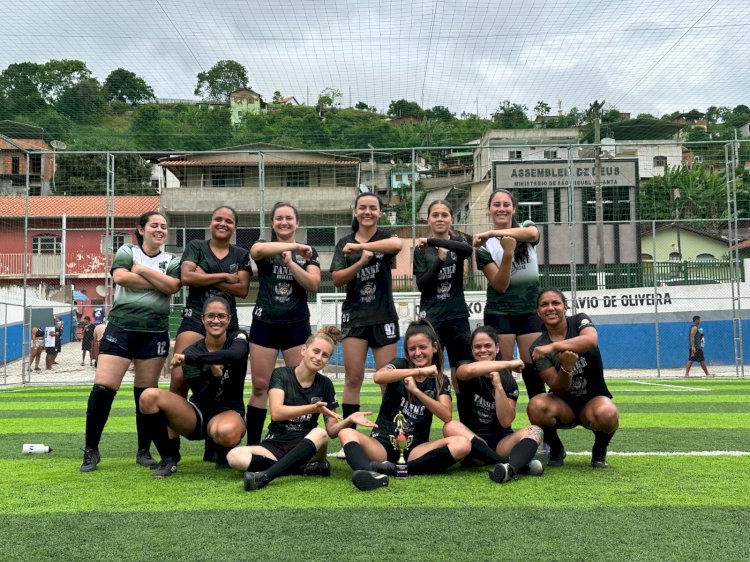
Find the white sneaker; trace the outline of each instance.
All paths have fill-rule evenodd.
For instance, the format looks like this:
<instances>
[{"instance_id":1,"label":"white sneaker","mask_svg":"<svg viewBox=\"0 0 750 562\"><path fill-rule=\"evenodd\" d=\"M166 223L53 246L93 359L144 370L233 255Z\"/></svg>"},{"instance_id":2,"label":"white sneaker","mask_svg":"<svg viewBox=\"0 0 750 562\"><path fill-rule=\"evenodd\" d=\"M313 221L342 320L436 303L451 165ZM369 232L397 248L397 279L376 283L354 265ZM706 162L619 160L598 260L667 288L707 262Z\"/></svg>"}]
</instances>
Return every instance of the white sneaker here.
<instances>
[{"instance_id":1,"label":"white sneaker","mask_svg":"<svg viewBox=\"0 0 750 562\"><path fill-rule=\"evenodd\" d=\"M346 455L344 450L342 447L341 449L335 452L328 453L327 456L328 457L344 460L346 459Z\"/></svg>"}]
</instances>

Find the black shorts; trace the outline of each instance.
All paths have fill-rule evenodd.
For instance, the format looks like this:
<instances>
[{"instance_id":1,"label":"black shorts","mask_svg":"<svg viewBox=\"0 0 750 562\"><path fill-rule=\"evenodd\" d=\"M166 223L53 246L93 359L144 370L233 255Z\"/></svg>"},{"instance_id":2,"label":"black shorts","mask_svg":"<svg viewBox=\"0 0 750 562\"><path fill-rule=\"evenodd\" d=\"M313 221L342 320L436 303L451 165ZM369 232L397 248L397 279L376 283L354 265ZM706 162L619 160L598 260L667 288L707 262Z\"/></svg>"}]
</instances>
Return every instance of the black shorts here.
<instances>
[{"instance_id":1,"label":"black shorts","mask_svg":"<svg viewBox=\"0 0 750 562\"><path fill-rule=\"evenodd\" d=\"M572 423L563 424L558 422L557 428L570 429L582 424L580 418L580 413L589 401L598 396L604 396L611 399L612 398L611 394L603 394L593 395L577 396L565 395L563 396L555 395L551 390L547 393L558 397L570 407L574 414L574 419Z\"/></svg>"},{"instance_id":2,"label":"black shorts","mask_svg":"<svg viewBox=\"0 0 750 562\"><path fill-rule=\"evenodd\" d=\"M106 328L98 350L100 354L114 355L128 359L151 359L159 357L166 357L170 348L170 341L168 331L158 332L143 332L126 330L110 323Z\"/></svg>"},{"instance_id":3,"label":"black shorts","mask_svg":"<svg viewBox=\"0 0 750 562\"><path fill-rule=\"evenodd\" d=\"M468 361L472 360L471 344L471 330L468 318L457 318L439 322L432 323L442 347L446 350L448 356L448 360L451 367L457 367L460 361Z\"/></svg>"},{"instance_id":4,"label":"black shorts","mask_svg":"<svg viewBox=\"0 0 750 562\"><path fill-rule=\"evenodd\" d=\"M272 438L263 440L259 443L260 446L268 450L272 454L273 454L277 461L280 460L299 444L306 436L301 436L290 440L276 439Z\"/></svg>"},{"instance_id":5,"label":"black shorts","mask_svg":"<svg viewBox=\"0 0 750 562\"><path fill-rule=\"evenodd\" d=\"M696 349L694 354L689 352L689 358L688 360L692 362L702 362L705 360L704 357L703 348L698 348L700 349Z\"/></svg>"},{"instance_id":6,"label":"black shorts","mask_svg":"<svg viewBox=\"0 0 750 562\"><path fill-rule=\"evenodd\" d=\"M187 308L183 310L183 317L176 334L178 336L184 332L194 332L199 334L204 337L206 336L205 328L200 317L196 317L186 313L192 313L191 309ZM228 333L231 333L239 330L239 326L236 314L233 314L231 321L227 329Z\"/></svg>"},{"instance_id":7,"label":"black shorts","mask_svg":"<svg viewBox=\"0 0 750 562\"><path fill-rule=\"evenodd\" d=\"M304 345L311 334L311 330L309 319L305 319L293 322L285 323L273 323L264 321L254 317L251 326L249 339L251 343L255 344L261 347L283 351L297 346Z\"/></svg>"},{"instance_id":8,"label":"black shorts","mask_svg":"<svg viewBox=\"0 0 750 562\"><path fill-rule=\"evenodd\" d=\"M542 323L537 313L527 313L529 314L511 315L484 314L484 324L492 326L498 334L513 334L518 336L540 332L542 331Z\"/></svg>"},{"instance_id":9,"label":"black shorts","mask_svg":"<svg viewBox=\"0 0 750 562\"><path fill-rule=\"evenodd\" d=\"M55 347L45 347L45 352L48 354L56 354L58 353Z\"/></svg>"},{"instance_id":10,"label":"black shorts","mask_svg":"<svg viewBox=\"0 0 750 562\"><path fill-rule=\"evenodd\" d=\"M236 411L245 423L245 417L244 406L238 409L227 406L209 407L199 405L191 401L188 401L193 408L196 414L196 424L194 430L188 435L184 437L189 440L203 440L209 437L207 427L211 419L217 415L226 411Z\"/></svg>"},{"instance_id":11,"label":"black shorts","mask_svg":"<svg viewBox=\"0 0 750 562\"><path fill-rule=\"evenodd\" d=\"M369 347L375 349L397 343L400 337L399 322L391 322L382 324L357 327L349 327L342 329L342 334L343 338L351 337L367 341Z\"/></svg>"},{"instance_id":12,"label":"black shorts","mask_svg":"<svg viewBox=\"0 0 750 562\"><path fill-rule=\"evenodd\" d=\"M506 437L513 434L515 432L511 429L502 429L502 431L498 433L488 434L478 434L476 435L485 441L490 448L494 451L497 447L500 442Z\"/></svg>"}]
</instances>

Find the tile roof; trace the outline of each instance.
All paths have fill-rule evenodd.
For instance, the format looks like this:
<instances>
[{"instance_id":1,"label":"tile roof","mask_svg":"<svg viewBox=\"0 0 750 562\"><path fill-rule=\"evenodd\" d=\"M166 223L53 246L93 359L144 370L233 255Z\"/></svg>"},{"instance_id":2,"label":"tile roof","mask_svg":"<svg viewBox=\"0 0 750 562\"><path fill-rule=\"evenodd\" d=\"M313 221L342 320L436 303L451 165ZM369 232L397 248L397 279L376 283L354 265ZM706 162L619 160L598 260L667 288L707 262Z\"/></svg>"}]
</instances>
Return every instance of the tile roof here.
<instances>
[{"instance_id":1,"label":"tile roof","mask_svg":"<svg viewBox=\"0 0 750 562\"><path fill-rule=\"evenodd\" d=\"M259 161L238 161L216 160L166 160L159 162L159 165L169 168L173 167L188 166L225 166L242 167L259 166ZM351 160L323 160L319 161L279 159L274 160L266 158L264 161L264 166L329 166L333 165L338 166L355 166L359 162Z\"/></svg>"},{"instance_id":2,"label":"tile roof","mask_svg":"<svg viewBox=\"0 0 750 562\"><path fill-rule=\"evenodd\" d=\"M106 196L34 196L29 198L29 217L58 217L64 215L71 217L106 217ZM137 217L146 212L159 209L160 201L159 196L115 196L114 208L116 217ZM0 217L23 217L25 210L25 196L0 196Z\"/></svg>"},{"instance_id":3,"label":"tile roof","mask_svg":"<svg viewBox=\"0 0 750 562\"><path fill-rule=\"evenodd\" d=\"M12 139L13 143L0 139L0 150L17 150L22 149L34 151L39 150L52 151L51 147L43 139Z\"/></svg>"}]
</instances>

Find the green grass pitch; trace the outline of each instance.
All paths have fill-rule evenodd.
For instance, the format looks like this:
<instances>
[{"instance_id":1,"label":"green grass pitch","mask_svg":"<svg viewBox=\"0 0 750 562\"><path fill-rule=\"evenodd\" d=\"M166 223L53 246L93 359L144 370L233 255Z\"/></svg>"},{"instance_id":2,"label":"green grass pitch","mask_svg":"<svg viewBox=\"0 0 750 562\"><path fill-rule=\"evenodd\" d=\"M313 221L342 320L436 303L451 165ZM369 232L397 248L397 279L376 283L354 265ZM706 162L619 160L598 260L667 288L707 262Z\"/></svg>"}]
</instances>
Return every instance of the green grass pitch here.
<instances>
[{"instance_id":1,"label":"green grass pitch","mask_svg":"<svg viewBox=\"0 0 750 562\"><path fill-rule=\"evenodd\" d=\"M239 472L217 470L201 460L202 444L183 441L183 459L175 476L158 482L134 462L135 438L132 391L124 387L117 397L101 445L102 461L94 474L79 473L88 387L47 387L0 391L0 556L4 560L144 560L149 559L240 560L749 560L750 548L750 380L701 380L679 381L608 381L621 412L621 427L610 445L610 469L595 471L589 467L592 434L580 428L560 433L570 454L563 469L548 469L542 477L526 477L500 486L488 480L487 469L452 469L439 476L412 477L371 493L358 492L349 481L351 471L344 461L332 460L332 478L285 477L254 493L244 493ZM379 390L370 382L363 389L363 409L378 410ZM21 455L22 443L45 443L55 448L51 455ZM522 398L515 428L527 422Z\"/></svg>"}]
</instances>

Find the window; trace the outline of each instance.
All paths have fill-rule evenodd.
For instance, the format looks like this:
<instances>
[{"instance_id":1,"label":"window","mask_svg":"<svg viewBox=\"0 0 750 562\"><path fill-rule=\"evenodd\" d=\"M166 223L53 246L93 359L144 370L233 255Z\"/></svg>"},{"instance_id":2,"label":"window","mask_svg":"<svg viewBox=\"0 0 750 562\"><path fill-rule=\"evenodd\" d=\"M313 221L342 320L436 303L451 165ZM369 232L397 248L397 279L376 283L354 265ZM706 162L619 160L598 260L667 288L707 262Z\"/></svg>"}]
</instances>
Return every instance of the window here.
<instances>
[{"instance_id":1,"label":"window","mask_svg":"<svg viewBox=\"0 0 750 562\"><path fill-rule=\"evenodd\" d=\"M59 236L51 234L43 234L32 237L32 252L35 254L44 254L59 255L61 248L61 240Z\"/></svg>"},{"instance_id":2,"label":"window","mask_svg":"<svg viewBox=\"0 0 750 562\"><path fill-rule=\"evenodd\" d=\"M546 195L546 190L537 188L520 188L512 191L518 203L518 219L520 223L526 220L531 220L537 223L542 223L547 222Z\"/></svg>"},{"instance_id":3,"label":"window","mask_svg":"<svg viewBox=\"0 0 750 562\"><path fill-rule=\"evenodd\" d=\"M286 172L285 181L285 187L308 187L310 183L310 174L309 170L291 170Z\"/></svg>"},{"instance_id":4,"label":"window","mask_svg":"<svg viewBox=\"0 0 750 562\"><path fill-rule=\"evenodd\" d=\"M674 251L669 253L669 261L672 262L680 262L682 259L680 252Z\"/></svg>"},{"instance_id":5,"label":"window","mask_svg":"<svg viewBox=\"0 0 750 562\"><path fill-rule=\"evenodd\" d=\"M696 256L696 261L712 261L716 259L715 256L709 253L701 253Z\"/></svg>"},{"instance_id":6,"label":"window","mask_svg":"<svg viewBox=\"0 0 750 562\"><path fill-rule=\"evenodd\" d=\"M518 150L512 150L508 152L508 159L511 160L518 160L522 159L522 151Z\"/></svg>"},{"instance_id":7,"label":"window","mask_svg":"<svg viewBox=\"0 0 750 562\"><path fill-rule=\"evenodd\" d=\"M628 186L602 186L603 210L603 222L627 222L631 220L630 205L630 194ZM583 211L583 221L588 222L596 222L596 197L594 187L586 187L584 193L585 201Z\"/></svg>"},{"instance_id":8,"label":"window","mask_svg":"<svg viewBox=\"0 0 750 562\"><path fill-rule=\"evenodd\" d=\"M558 158L557 154L557 150L544 150L544 159L546 159L553 160Z\"/></svg>"},{"instance_id":9,"label":"window","mask_svg":"<svg viewBox=\"0 0 750 562\"><path fill-rule=\"evenodd\" d=\"M11 160L11 174L15 175L20 174L20 158L18 157L12 157Z\"/></svg>"},{"instance_id":10,"label":"window","mask_svg":"<svg viewBox=\"0 0 750 562\"><path fill-rule=\"evenodd\" d=\"M664 168L667 164L667 157L661 156L657 156L653 158L653 165L656 169L658 167L660 168Z\"/></svg>"},{"instance_id":11,"label":"window","mask_svg":"<svg viewBox=\"0 0 750 562\"><path fill-rule=\"evenodd\" d=\"M335 187L350 187L356 185L356 170L354 166L347 166L345 167L339 167L335 168Z\"/></svg>"},{"instance_id":12,"label":"window","mask_svg":"<svg viewBox=\"0 0 750 562\"><path fill-rule=\"evenodd\" d=\"M211 170L211 187L242 187L243 183L243 169L240 167L228 167L226 168L216 168Z\"/></svg>"},{"instance_id":13,"label":"window","mask_svg":"<svg viewBox=\"0 0 750 562\"><path fill-rule=\"evenodd\" d=\"M335 234L335 228L307 228L307 244L317 249L326 246L332 247L336 245Z\"/></svg>"},{"instance_id":14,"label":"window","mask_svg":"<svg viewBox=\"0 0 750 562\"><path fill-rule=\"evenodd\" d=\"M30 165L30 173L38 176L41 172L41 154L32 154L29 159Z\"/></svg>"},{"instance_id":15,"label":"window","mask_svg":"<svg viewBox=\"0 0 750 562\"><path fill-rule=\"evenodd\" d=\"M132 238L130 234L124 233L115 233L111 238L111 242L109 245L108 242L109 237L105 234L102 238L102 253L116 253L117 251L123 244L132 242Z\"/></svg>"}]
</instances>

